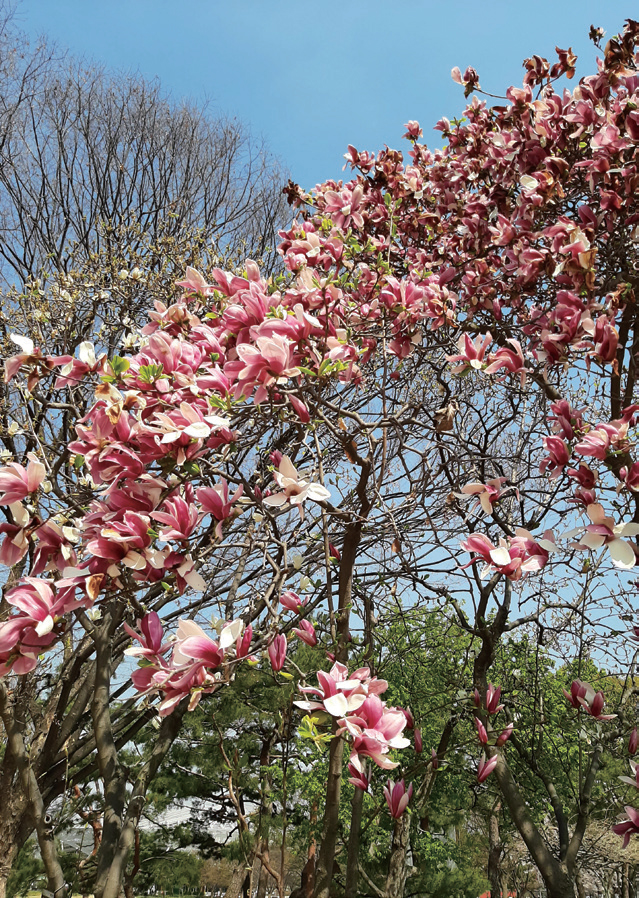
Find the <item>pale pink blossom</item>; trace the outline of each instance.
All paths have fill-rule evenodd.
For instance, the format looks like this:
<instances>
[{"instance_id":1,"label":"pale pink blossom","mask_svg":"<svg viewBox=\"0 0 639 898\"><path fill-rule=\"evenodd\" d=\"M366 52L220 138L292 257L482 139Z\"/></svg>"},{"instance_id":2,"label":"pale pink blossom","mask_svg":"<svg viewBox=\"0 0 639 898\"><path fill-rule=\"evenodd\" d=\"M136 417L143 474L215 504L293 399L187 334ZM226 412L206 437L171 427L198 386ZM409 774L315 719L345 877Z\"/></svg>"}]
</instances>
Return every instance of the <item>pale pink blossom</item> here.
<instances>
[{"instance_id":1,"label":"pale pink blossom","mask_svg":"<svg viewBox=\"0 0 639 898\"><path fill-rule=\"evenodd\" d=\"M302 599L292 590L286 590L280 597L279 602L285 609L299 614L307 603L307 599Z\"/></svg>"},{"instance_id":2,"label":"pale pink blossom","mask_svg":"<svg viewBox=\"0 0 639 898\"><path fill-rule=\"evenodd\" d=\"M617 715L602 715L605 702L603 691L596 692L593 687L588 683L577 679L571 682L570 692L562 690L565 696L572 706L577 709L583 709L588 714L597 720L604 721L615 719Z\"/></svg>"},{"instance_id":3,"label":"pale pink blossom","mask_svg":"<svg viewBox=\"0 0 639 898\"><path fill-rule=\"evenodd\" d=\"M639 534L639 524L631 523L615 524L614 519L606 515L602 506L598 502L587 506L587 513L592 523L588 525L567 532L564 536L569 538L582 533L581 537L575 547L582 549L596 549L606 546L610 554L611 560L616 567L627 569L634 567L636 563L636 554L632 544L622 537L631 537Z\"/></svg>"},{"instance_id":4,"label":"pale pink blossom","mask_svg":"<svg viewBox=\"0 0 639 898\"><path fill-rule=\"evenodd\" d=\"M209 514L217 521L215 532L218 539L223 539L223 523L230 518L234 512L233 506L243 494L243 485L239 486L232 496L229 496L229 487L227 481L223 478L213 487L204 487L197 490L196 495L204 513Z\"/></svg>"},{"instance_id":5,"label":"pale pink blossom","mask_svg":"<svg viewBox=\"0 0 639 898\"><path fill-rule=\"evenodd\" d=\"M507 482L507 478L503 477L499 477L485 483L479 482L471 482L462 487L460 497L470 495L478 496L478 502L472 507L473 512L480 507L484 514L492 514L493 510L493 503L497 502L504 495L503 484Z\"/></svg>"},{"instance_id":6,"label":"pale pink blossom","mask_svg":"<svg viewBox=\"0 0 639 898\"><path fill-rule=\"evenodd\" d=\"M368 791L370 780L370 766L367 764L362 764L361 760L357 754L353 754L349 760L348 771L351 774L348 780L351 784L365 792Z\"/></svg>"},{"instance_id":7,"label":"pale pink blossom","mask_svg":"<svg viewBox=\"0 0 639 898\"><path fill-rule=\"evenodd\" d=\"M0 505L11 505L16 502L20 502L37 491L44 480L46 475L46 470L43 464L39 462L35 454L29 452L28 456L29 462L26 469L21 465L14 462L0 469Z\"/></svg>"},{"instance_id":8,"label":"pale pink blossom","mask_svg":"<svg viewBox=\"0 0 639 898\"><path fill-rule=\"evenodd\" d=\"M274 472L274 479L282 491L264 498L263 503L270 507L278 508L288 504L298 507L302 514L302 505L306 498L320 503L330 498L330 492L324 487L319 484L302 479L297 470L287 456L283 456L279 465L278 470Z\"/></svg>"},{"instance_id":9,"label":"pale pink blossom","mask_svg":"<svg viewBox=\"0 0 639 898\"><path fill-rule=\"evenodd\" d=\"M625 810L628 815L629 819L612 827L612 831L618 835L623 836L623 848L626 848L633 834L639 834L639 812L631 806L625 806Z\"/></svg>"}]
</instances>

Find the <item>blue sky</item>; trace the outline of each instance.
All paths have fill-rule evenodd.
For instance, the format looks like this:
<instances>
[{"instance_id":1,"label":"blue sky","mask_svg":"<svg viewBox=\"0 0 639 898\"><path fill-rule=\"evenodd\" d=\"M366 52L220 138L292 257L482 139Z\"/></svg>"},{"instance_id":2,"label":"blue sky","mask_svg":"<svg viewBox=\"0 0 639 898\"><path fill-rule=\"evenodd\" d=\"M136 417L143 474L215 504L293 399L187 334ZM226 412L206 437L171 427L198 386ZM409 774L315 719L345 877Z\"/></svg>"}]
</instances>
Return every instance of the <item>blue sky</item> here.
<instances>
[{"instance_id":1,"label":"blue sky","mask_svg":"<svg viewBox=\"0 0 639 898\"><path fill-rule=\"evenodd\" d=\"M241 118L256 136L263 136L296 181L307 187L331 177L340 177L346 145L377 151L385 144L398 147L406 120L419 119L427 142L438 146L442 136L430 129L441 116L454 117L464 108L462 90L449 78L452 66L475 66L483 88L501 95L509 84L522 82L522 59L535 53L551 58L555 47L572 46L579 56L578 76L593 71L595 51L587 36L590 24L601 25L609 35L621 30L625 18L639 13L634 4L585 0L509 0L440 0L313 0L103 0L102 4L82 0L23 0L18 9L18 23L31 39L45 33L70 51L108 66L157 78L175 98L208 99L215 111Z\"/></svg>"}]
</instances>

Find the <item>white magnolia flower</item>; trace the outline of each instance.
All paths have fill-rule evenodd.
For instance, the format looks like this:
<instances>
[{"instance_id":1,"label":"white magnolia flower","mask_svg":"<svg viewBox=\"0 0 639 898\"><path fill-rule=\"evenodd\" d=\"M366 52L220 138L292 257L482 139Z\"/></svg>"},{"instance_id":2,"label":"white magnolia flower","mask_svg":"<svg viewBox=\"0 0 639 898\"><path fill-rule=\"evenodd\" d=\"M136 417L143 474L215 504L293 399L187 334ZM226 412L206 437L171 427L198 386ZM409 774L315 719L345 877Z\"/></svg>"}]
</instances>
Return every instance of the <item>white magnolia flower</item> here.
<instances>
[{"instance_id":1,"label":"white magnolia flower","mask_svg":"<svg viewBox=\"0 0 639 898\"><path fill-rule=\"evenodd\" d=\"M319 502L324 501L330 498L330 492L322 485L302 479L299 473L287 456L283 456L278 469L274 475L276 482L282 491L264 498L264 504L273 507L281 507L288 503L299 508L302 515L302 504L307 499Z\"/></svg>"}]
</instances>

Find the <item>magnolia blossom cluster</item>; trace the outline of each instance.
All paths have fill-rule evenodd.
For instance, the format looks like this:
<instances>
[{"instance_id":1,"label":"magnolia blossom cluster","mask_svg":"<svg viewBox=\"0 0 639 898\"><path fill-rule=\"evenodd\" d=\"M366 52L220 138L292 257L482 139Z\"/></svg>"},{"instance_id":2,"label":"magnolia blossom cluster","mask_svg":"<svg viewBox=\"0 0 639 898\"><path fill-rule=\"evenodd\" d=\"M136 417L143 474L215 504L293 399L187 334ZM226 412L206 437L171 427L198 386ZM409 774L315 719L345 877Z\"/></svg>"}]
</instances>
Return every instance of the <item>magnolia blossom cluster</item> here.
<instances>
[{"instance_id":1,"label":"magnolia blossom cluster","mask_svg":"<svg viewBox=\"0 0 639 898\"><path fill-rule=\"evenodd\" d=\"M203 588L191 550L202 527L212 523L218 540L241 499L277 514L281 507L327 499L326 487L296 473L292 460L277 469L271 495L240 495L241 484L202 477L203 463L223 459L242 436L236 412L248 405L284 414L304 427L313 421L306 384L362 384L367 363L383 352L392 378L431 331L449 347L448 364L459 374L476 371L524 385L579 362L611 371L618 362L619 322L631 297L627 286L598 283L596 262L606 246L635 222L631 206L637 172L632 151L639 137L635 111L639 89L632 73L617 70L611 80L604 69L559 96L548 83L536 99L529 71L522 87L509 89L505 105L491 109L474 97L456 125L442 119L437 126L448 140L442 149L430 150L420 142L421 129L415 121L407 123L408 156L387 148L375 156L349 147L347 162L356 173L348 183L328 181L310 194L291 188L290 199L307 209L280 237L279 250L289 277L274 283L262 277L256 264L248 260L244 276L214 269L208 278L188 268L179 299L169 306L157 301L148 324L135 336L139 349L126 359L107 359L88 343L79 344L76 356L50 356L27 336L13 336L20 351L5 363L5 380L23 375L31 392L43 378L58 392L96 383L95 400L68 447L97 489L94 501L80 520L72 510L41 522L13 491L4 496L10 508L0 551L6 563L16 563L31 550L41 573L62 573L89 605L99 577L102 595L127 585L170 580L179 590ZM619 418L579 428L569 438L558 413L559 431L547 437L544 473L555 479L564 471L579 483L575 498L592 512L578 546L608 545L616 565L630 567L632 525L619 525L592 507L595 473L582 458L608 465L612 456L624 451L633 411L626 409ZM513 580L545 565L553 540L518 533L497 547L476 533L469 538L470 551ZM622 490L635 491L639 467L631 460L615 472ZM500 487L490 483L478 495L484 512L498 502ZM571 206L564 201L571 183L586 183L588 196ZM476 75L458 76L471 94L477 85ZM572 455L581 460L573 469L566 468Z\"/></svg>"},{"instance_id":2,"label":"magnolia blossom cluster","mask_svg":"<svg viewBox=\"0 0 639 898\"><path fill-rule=\"evenodd\" d=\"M203 694L213 692L225 678L230 679L230 662L246 657L249 653L252 636L252 627L245 628L243 621L238 620L228 623L220 622L218 640L212 638L192 620L180 620L175 639L165 639L163 626L157 612L150 612L137 622L137 629L124 625L126 631L139 645L125 650L125 654L139 658L142 664L131 675L132 683L138 692L145 695L158 693L162 696L158 709L160 716L169 715L184 697L189 696L189 711L196 706Z\"/></svg>"},{"instance_id":3,"label":"magnolia blossom cluster","mask_svg":"<svg viewBox=\"0 0 639 898\"><path fill-rule=\"evenodd\" d=\"M350 783L367 792L370 781L368 758L377 766L386 770L394 769L399 765L389 757L390 750L408 747L410 740L403 734L412 719L410 713L395 707L389 707L380 697L388 687L387 682L371 675L368 667L360 668L349 674L347 666L336 661L329 672L317 671L318 687L301 687L300 691L311 698L296 701L295 705L312 714L322 712L338 720L338 734L346 734L352 750L349 762ZM389 780L387 800L393 816L401 816L408 803L403 782L393 787Z\"/></svg>"},{"instance_id":4,"label":"magnolia blossom cluster","mask_svg":"<svg viewBox=\"0 0 639 898\"><path fill-rule=\"evenodd\" d=\"M556 552L557 548L551 531L546 531L542 538L537 538L523 528L517 528L513 537L501 539L496 547L484 534L474 533L460 544L464 550L473 554L473 559L461 567L466 567L480 559L486 562L481 576L485 576L493 570L497 571L513 581L519 580L525 575L542 569L548 562L551 553Z\"/></svg>"},{"instance_id":5,"label":"magnolia blossom cluster","mask_svg":"<svg viewBox=\"0 0 639 898\"><path fill-rule=\"evenodd\" d=\"M495 715L504 708L504 704L500 704L501 688L489 684L483 699L478 689L474 689L473 701L477 710L484 713L484 718ZM477 740L485 748L492 744L497 748L501 748L510 738L514 729L513 723L509 723L492 742L492 729L489 733L485 724L479 717L475 716L474 723L477 733ZM483 754L478 764L477 780L481 784L488 778L497 765L498 756L495 751L490 757Z\"/></svg>"}]
</instances>

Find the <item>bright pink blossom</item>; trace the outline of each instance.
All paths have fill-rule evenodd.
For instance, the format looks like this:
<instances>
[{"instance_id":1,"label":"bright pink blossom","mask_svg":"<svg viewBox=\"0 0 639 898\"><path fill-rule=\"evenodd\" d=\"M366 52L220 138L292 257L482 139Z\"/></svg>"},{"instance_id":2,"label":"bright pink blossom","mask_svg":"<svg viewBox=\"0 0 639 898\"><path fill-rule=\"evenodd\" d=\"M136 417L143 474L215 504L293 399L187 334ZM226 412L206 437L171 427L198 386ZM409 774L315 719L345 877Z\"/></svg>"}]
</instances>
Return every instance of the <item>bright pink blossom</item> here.
<instances>
[{"instance_id":1,"label":"bright pink blossom","mask_svg":"<svg viewBox=\"0 0 639 898\"><path fill-rule=\"evenodd\" d=\"M303 608L307 603L307 599L302 599L292 590L287 590L281 595L279 600L281 605L287 610L297 613L301 612Z\"/></svg>"},{"instance_id":2,"label":"bright pink blossom","mask_svg":"<svg viewBox=\"0 0 639 898\"><path fill-rule=\"evenodd\" d=\"M303 619L300 622L299 628L293 630L293 633L300 639L308 645L312 647L317 645L318 641L314 626L311 622Z\"/></svg>"},{"instance_id":3,"label":"bright pink blossom","mask_svg":"<svg viewBox=\"0 0 639 898\"><path fill-rule=\"evenodd\" d=\"M287 652L287 640L285 635L280 634L275 636L268 648L268 653L272 669L275 673L281 671L284 666Z\"/></svg>"},{"instance_id":4,"label":"bright pink blossom","mask_svg":"<svg viewBox=\"0 0 639 898\"><path fill-rule=\"evenodd\" d=\"M387 805L392 818L399 819L403 814L409 803L413 793L413 787L412 782L406 790L404 779L400 780L398 783L394 783L389 779L387 785L383 790Z\"/></svg>"},{"instance_id":5,"label":"bright pink blossom","mask_svg":"<svg viewBox=\"0 0 639 898\"><path fill-rule=\"evenodd\" d=\"M483 755L479 762L478 766L477 779L480 784L484 782L497 766L498 757L496 754L487 760L485 755Z\"/></svg>"}]
</instances>

